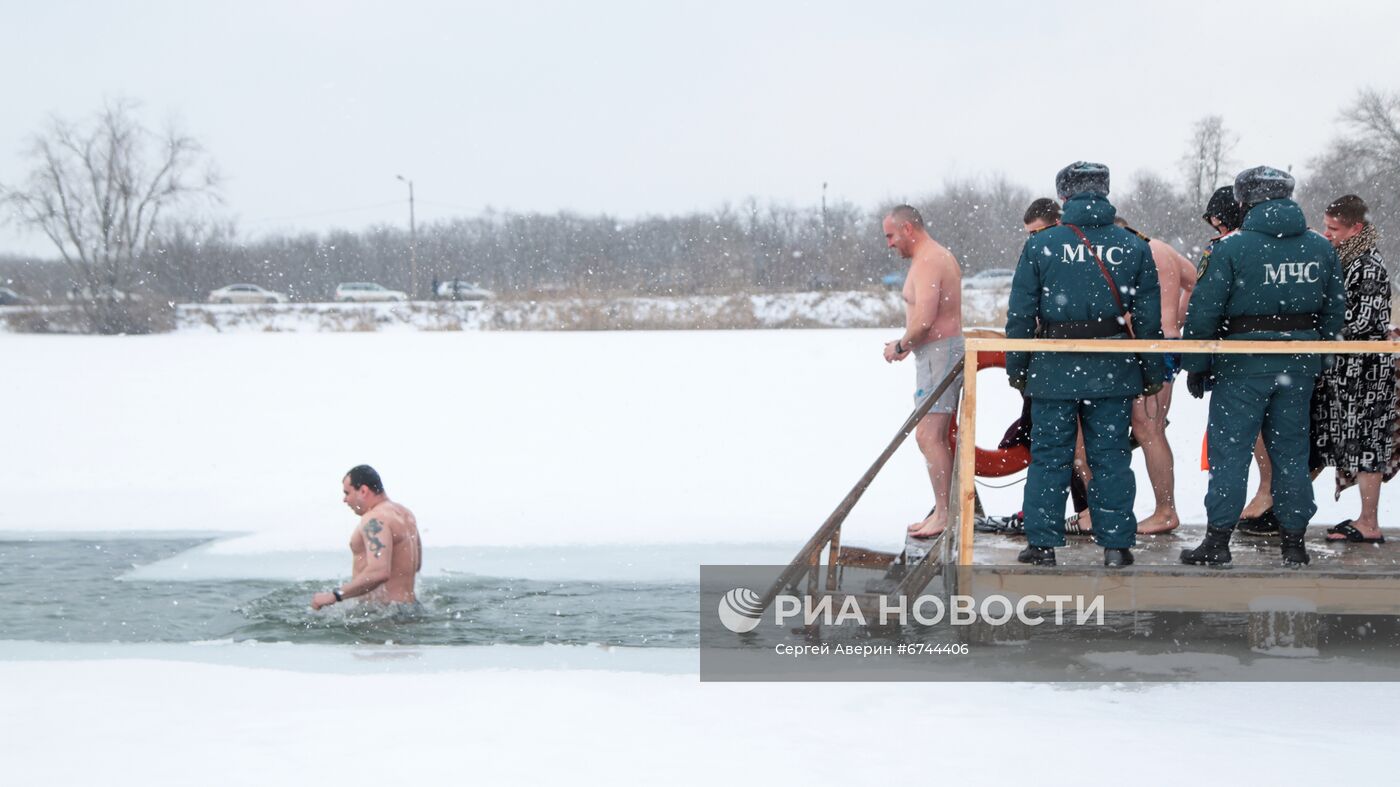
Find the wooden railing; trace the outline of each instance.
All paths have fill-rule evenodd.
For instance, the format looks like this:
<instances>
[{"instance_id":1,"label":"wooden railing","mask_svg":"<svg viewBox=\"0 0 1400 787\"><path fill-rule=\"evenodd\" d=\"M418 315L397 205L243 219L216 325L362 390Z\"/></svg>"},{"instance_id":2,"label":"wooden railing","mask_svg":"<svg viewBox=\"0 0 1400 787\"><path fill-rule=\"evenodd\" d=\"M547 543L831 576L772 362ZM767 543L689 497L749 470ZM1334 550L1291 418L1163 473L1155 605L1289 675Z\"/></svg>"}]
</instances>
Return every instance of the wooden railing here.
<instances>
[{"instance_id":1,"label":"wooden railing","mask_svg":"<svg viewBox=\"0 0 1400 787\"><path fill-rule=\"evenodd\" d=\"M954 536L958 566L970 566L973 561L973 526L976 507L975 478L975 422L977 402L977 353L1006 351L1056 352L1254 354L1312 354L1367 353L1400 354L1400 342L1358 341L1144 340L1091 339L1087 340L1006 339L991 331L975 330L965 332L965 355L925 400L909 415L889 444L761 598L760 607L765 610L785 588L794 586L806 575L811 589L815 589L822 550L830 547L826 580L827 590L836 591L840 554L840 530L846 517L889 459L960 373L964 384L958 432L958 454L953 476L958 485L958 509L943 538ZM941 543L932 545L924 559L907 574L893 593L919 592L934 573Z\"/></svg>"},{"instance_id":2,"label":"wooden railing","mask_svg":"<svg viewBox=\"0 0 1400 787\"><path fill-rule=\"evenodd\" d=\"M1248 340L1165 340L1071 339L1059 340L990 338L970 335L966 340L964 390L960 413L958 456L959 500L957 549L959 566L967 566L973 563L973 524L975 504L974 470L975 454L975 420L977 400L977 356L980 351L1000 351L1139 353L1236 354L1283 354L1400 353L1400 342L1382 341L1270 341Z\"/></svg>"}]
</instances>

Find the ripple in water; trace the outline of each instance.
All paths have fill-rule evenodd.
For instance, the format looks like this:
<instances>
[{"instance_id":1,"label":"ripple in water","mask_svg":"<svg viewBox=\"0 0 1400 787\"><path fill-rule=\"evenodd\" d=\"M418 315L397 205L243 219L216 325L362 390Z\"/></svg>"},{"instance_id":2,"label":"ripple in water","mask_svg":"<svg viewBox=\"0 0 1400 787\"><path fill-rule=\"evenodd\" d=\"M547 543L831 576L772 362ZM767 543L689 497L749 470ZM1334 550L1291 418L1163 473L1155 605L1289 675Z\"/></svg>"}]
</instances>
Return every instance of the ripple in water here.
<instances>
[{"instance_id":1,"label":"ripple in water","mask_svg":"<svg viewBox=\"0 0 1400 787\"><path fill-rule=\"evenodd\" d=\"M452 575L419 581L419 604L384 607L348 602L314 612L308 605L312 594L325 588L325 582L282 583L259 580L157 581L117 580L134 567L165 559L205 542L200 539L135 539L103 541L0 541L0 603L7 611L0 639L76 642L181 642L219 640L346 644L484 645L489 644L600 644L651 647L696 647L698 643L698 593L694 585L524 580Z\"/></svg>"}]
</instances>

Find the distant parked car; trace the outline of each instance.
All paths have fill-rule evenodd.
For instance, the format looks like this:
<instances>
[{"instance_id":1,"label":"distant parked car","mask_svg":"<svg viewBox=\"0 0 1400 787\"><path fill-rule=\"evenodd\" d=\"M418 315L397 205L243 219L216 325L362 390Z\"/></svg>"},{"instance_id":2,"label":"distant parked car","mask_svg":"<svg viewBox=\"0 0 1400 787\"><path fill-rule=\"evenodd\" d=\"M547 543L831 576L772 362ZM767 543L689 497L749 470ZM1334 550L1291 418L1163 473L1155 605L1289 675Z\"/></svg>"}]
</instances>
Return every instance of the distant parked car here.
<instances>
[{"instance_id":1,"label":"distant parked car","mask_svg":"<svg viewBox=\"0 0 1400 787\"><path fill-rule=\"evenodd\" d=\"M436 293L438 298L460 301L469 300L488 300L495 298L495 293L489 290L480 287L476 284L462 280L443 281L438 287Z\"/></svg>"},{"instance_id":2,"label":"distant parked car","mask_svg":"<svg viewBox=\"0 0 1400 787\"><path fill-rule=\"evenodd\" d=\"M283 294L264 289L258 286L250 284L234 284L210 292L207 302L228 304L235 303L266 303L271 304L288 302L288 297Z\"/></svg>"},{"instance_id":3,"label":"distant parked car","mask_svg":"<svg viewBox=\"0 0 1400 787\"><path fill-rule=\"evenodd\" d=\"M358 302L407 301L409 296L401 291L388 289L376 283L342 283L335 289L334 300L341 302Z\"/></svg>"},{"instance_id":4,"label":"distant parked car","mask_svg":"<svg viewBox=\"0 0 1400 787\"><path fill-rule=\"evenodd\" d=\"M882 286L892 289L899 289L903 287L906 277L906 272L892 272L881 277L881 282Z\"/></svg>"},{"instance_id":5,"label":"distant parked car","mask_svg":"<svg viewBox=\"0 0 1400 787\"><path fill-rule=\"evenodd\" d=\"M963 288L980 289L1009 288L1014 276L1014 270L1008 269L988 269L979 272L963 280Z\"/></svg>"},{"instance_id":6,"label":"distant parked car","mask_svg":"<svg viewBox=\"0 0 1400 787\"><path fill-rule=\"evenodd\" d=\"M24 296L9 288L4 287L0 287L0 306L23 306L34 305L35 301L31 298Z\"/></svg>"},{"instance_id":7,"label":"distant parked car","mask_svg":"<svg viewBox=\"0 0 1400 787\"><path fill-rule=\"evenodd\" d=\"M67 293L67 299L71 301L129 301L136 303L143 301L143 297L137 293L128 293L112 287L100 287L95 293L88 287L79 288L75 286Z\"/></svg>"}]
</instances>

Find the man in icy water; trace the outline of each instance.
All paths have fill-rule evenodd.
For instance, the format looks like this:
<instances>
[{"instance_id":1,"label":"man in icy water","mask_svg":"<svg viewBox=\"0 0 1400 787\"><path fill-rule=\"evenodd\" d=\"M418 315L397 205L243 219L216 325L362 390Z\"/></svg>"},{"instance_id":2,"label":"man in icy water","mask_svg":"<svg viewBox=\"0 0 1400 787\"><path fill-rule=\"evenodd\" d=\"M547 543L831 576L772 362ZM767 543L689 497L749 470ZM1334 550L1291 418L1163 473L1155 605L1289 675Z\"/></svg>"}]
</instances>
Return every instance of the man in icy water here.
<instances>
[{"instance_id":1,"label":"man in icy water","mask_svg":"<svg viewBox=\"0 0 1400 787\"><path fill-rule=\"evenodd\" d=\"M899 338L884 345L884 359L888 362L901 361L913 354L916 371L915 408L924 403L964 355L961 310L961 272L955 257L927 233L921 214L910 205L898 205L885 216L881 225L888 245L911 262L902 293L906 306L906 330ZM914 437L925 458L936 504L926 518L907 526L911 537L928 538L941 534L948 525L952 459L952 451L947 442L948 426L956 413L961 386L961 376L948 387L919 422Z\"/></svg>"},{"instance_id":2,"label":"man in icy water","mask_svg":"<svg viewBox=\"0 0 1400 787\"><path fill-rule=\"evenodd\" d=\"M415 518L410 509L387 498L379 473L366 464L351 469L342 480L344 501L361 519L349 543L353 558L352 577L350 581L330 591L316 593L311 600L312 609L318 609L350 598L364 596L366 601L379 604L411 604L415 602L415 575L422 568L421 544Z\"/></svg>"}]
</instances>

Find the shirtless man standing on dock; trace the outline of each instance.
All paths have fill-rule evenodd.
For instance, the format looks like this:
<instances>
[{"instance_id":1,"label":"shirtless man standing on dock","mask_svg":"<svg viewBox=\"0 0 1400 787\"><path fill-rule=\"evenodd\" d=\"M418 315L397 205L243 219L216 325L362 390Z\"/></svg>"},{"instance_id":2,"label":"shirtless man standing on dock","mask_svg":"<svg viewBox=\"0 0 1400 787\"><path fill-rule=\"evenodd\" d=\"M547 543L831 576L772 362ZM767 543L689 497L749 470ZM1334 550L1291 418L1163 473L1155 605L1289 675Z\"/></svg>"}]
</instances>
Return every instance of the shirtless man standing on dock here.
<instances>
[{"instance_id":1,"label":"shirtless man standing on dock","mask_svg":"<svg viewBox=\"0 0 1400 787\"><path fill-rule=\"evenodd\" d=\"M1134 399L1130 425L1132 436L1142 451L1155 502L1154 513L1137 523L1137 534L1142 535L1165 533L1178 528L1180 520L1175 504L1174 458L1165 434L1166 423L1171 404L1174 378L1180 367L1180 353L1168 353L1166 360L1168 376L1159 392L1151 396L1140 396ZM1164 240L1148 236L1131 227L1122 216L1117 216L1114 224L1132 232L1148 244L1158 273L1161 307L1161 325L1166 339L1180 338L1187 305L1194 290L1197 276L1195 265ZM1072 518L1081 533L1092 532L1092 521L1087 509ZM1076 449L1076 470L1084 466L1082 437Z\"/></svg>"},{"instance_id":2,"label":"shirtless man standing on dock","mask_svg":"<svg viewBox=\"0 0 1400 787\"><path fill-rule=\"evenodd\" d=\"M354 597L364 596L368 602L379 604L411 604L415 602L415 575L422 568L421 544L415 518L410 510L386 497L380 475L369 465L360 465L351 469L342 480L344 501L360 518L359 525L349 541L353 559L352 579L334 590L316 593L311 600L312 609L317 609Z\"/></svg>"},{"instance_id":3,"label":"shirtless man standing on dock","mask_svg":"<svg viewBox=\"0 0 1400 787\"><path fill-rule=\"evenodd\" d=\"M952 254L928 235L920 213L908 204L894 207L881 223L888 246L912 262L902 291L906 310L906 330L900 338L884 345L884 357L887 362L902 361L913 353L916 367L915 407L925 401L963 355L960 267ZM956 413L962 378L954 381L916 426L915 439L925 459L935 498L935 508L926 518L909 526L910 536L928 538L942 533L948 524L950 488L953 456L947 440L950 421Z\"/></svg>"},{"instance_id":4,"label":"shirtless man standing on dock","mask_svg":"<svg viewBox=\"0 0 1400 787\"><path fill-rule=\"evenodd\" d=\"M1180 353L1168 353L1166 363L1169 377L1156 395L1139 397L1134 400L1131 422L1132 435L1141 447L1154 496L1155 510L1150 516L1137 523L1138 534L1156 534L1173 530L1181 524L1175 505L1174 459L1165 434L1166 419L1171 405L1173 379L1180 366ZM1194 289L1197 275L1195 265L1165 241L1136 232L1120 215L1114 222L1148 242L1158 274L1161 294L1162 328L1166 339L1180 338L1187 304Z\"/></svg>"}]
</instances>

